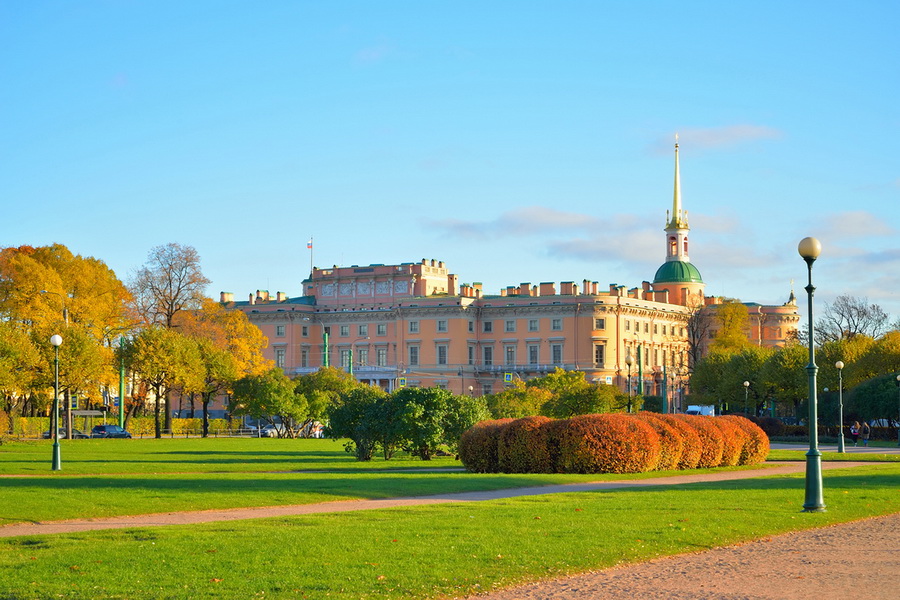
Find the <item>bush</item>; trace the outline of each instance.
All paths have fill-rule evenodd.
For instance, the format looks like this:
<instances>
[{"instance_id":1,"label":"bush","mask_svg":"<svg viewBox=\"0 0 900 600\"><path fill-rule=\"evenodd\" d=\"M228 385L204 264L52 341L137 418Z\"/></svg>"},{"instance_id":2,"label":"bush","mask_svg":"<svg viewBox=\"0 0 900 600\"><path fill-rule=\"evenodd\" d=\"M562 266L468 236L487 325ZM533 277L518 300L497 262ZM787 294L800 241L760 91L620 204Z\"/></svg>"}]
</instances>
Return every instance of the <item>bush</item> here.
<instances>
[{"instance_id":1,"label":"bush","mask_svg":"<svg viewBox=\"0 0 900 600\"><path fill-rule=\"evenodd\" d=\"M757 426L769 437L779 437L785 435L785 425L783 421L773 417L757 417L751 416L746 418Z\"/></svg>"},{"instance_id":2,"label":"bush","mask_svg":"<svg viewBox=\"0 0 900 600\"><path fill-rule=\"evenodd\" d=\"M751 465L764 463L770 451L770 446L769 439L764 430L759 426L748 419L738 416L733 415L720 418L732 421L746 433L747 437L744 442L738 464L743 465Z\"/></svg>"},{"instance_id":3,"label":"bush","mask_svg":"<svg viewBox=\"0 0 900 600\"><path fill-rule=\"evenodd\" d=\"M723 452L720 466L735 466L739 464L744 446L748 438L748 434L736 423L731 419L734 415L727 417L715 417L710 422L719 429L723 437Z\"/></svg>"},{"instance_id":4,"label":"bush","mask_svg":"<svg viewBox=\"0 0 900 600\"><path fill-rule=\"evenodd\" d=\"M630 415L620 414L579 415L566 421L566 426L553 431L559 436L559 454L557 467L563 472L576 473L620 473L643 472L654 470L659 462L660 448L659 436L649 424Z\"/></svg>"},{"instance_id":5,"label":"bush","mask_svg":"<svg viewBox=\"0 0 900 600\"><path fill-rule=\"evenodd\" d=\"M495 420L483 421L476 424L462 434L459 444L459 458L468 471L476 473L499 473L498 452L499 439L503 428L514 420L512 418Z\"/></svg>"},{"instance_id":6,"label":"bush","mask_svg":"<svg viewBox=\"0 0 900 600\"><path fill-rule=\"evenodd\" d=\"M665 422L676 430L682 438L682 453L677 464L678 469L688 470L697 468L700 458L702 450L702 444L699 436L693 427L686 422L680 419L675 415L657 415L657 417Z\"/></svg>"},{"instance_id":7,"label":"bush","mask_svg":"<svg viewBox=\"0 0 900 600\"><path fill-rule=\"evenodd\" d=\"M532 416L518 419L509 423L500 430L497 451L499 472L510 473L550 473L553 469L548 444L549 428L544 426L554 421L550 418L542 416Z\"/></svg>"},{"instance_id":8,"label":"bush","mask_svg":"<svg viewBox=\"0 0 900 600\"><path fill-rule=\"evenodd\" d=\"M661 414L650 412L641 412L636 416L643 420L653 427L660 438L660 456L657 470L672 470L677 469L683 452L684 441L681 433L672 425L665 420L659 418Z\"/></svg>"},{"instance_id":9,"label":"bush","mask_svg":"<svg viewBox=\"0 0 900 600\"><path fill-rule=\"evenodd\" d=\"M700 440L701 453L696 468L702 468L716 467L721 465L724 446L723 434L710 420L718 417L681 414L674 417L683 421L695 430Z\"/></svg>"}]
</instances>

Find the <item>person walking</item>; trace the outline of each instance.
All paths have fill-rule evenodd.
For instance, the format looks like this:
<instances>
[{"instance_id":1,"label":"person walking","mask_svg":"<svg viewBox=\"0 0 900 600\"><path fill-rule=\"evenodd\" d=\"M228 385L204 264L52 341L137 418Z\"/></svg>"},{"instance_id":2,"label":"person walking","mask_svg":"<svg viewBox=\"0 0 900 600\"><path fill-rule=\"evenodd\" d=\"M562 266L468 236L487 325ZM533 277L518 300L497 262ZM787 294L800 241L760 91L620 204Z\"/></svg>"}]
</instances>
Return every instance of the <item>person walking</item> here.
<instances>
[{"instance_id":1,"label":"person walking","mask_svg":"<svg viewBox=\"0 0 900 600\"><path fill-rule=\"evenodd\" d=\"M860 436L863 442L863 446L867 446L870 436L871 431L870 427L868 423L864 421L861 426L860 431Z\"/></svg>"},{"instance_id":2,"label":"person walking","mask_svg":"<svg viewBox=\"0 0 900 600\"><path fill-rule=\"evenodd\" d=\"M850 427L850 434L853 441L853 445L857 447L860 431L860 424L855 421Z\"/></svg>"}]
</instances>

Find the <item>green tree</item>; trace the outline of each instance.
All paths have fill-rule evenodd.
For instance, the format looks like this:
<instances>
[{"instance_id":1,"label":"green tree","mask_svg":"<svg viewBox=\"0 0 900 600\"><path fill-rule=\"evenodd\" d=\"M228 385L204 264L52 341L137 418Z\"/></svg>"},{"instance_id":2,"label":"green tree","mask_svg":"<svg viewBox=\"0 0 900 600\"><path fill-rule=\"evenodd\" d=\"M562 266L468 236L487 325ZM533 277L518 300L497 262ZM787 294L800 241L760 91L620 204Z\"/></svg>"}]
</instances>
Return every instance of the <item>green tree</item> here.
<instances>
[{"instance_id":1,"label":"green tree","mask_svg":"<svg viewBox=\"0 0 900 600\"><path fill-rule=\"evenodd\" d=\"M258 375L250 375L240 378L234 383L231 410L234 415L248 415L258 421L264 421L276 427L279 437L294 437L298 424L306 418L308 407L305 396L295 393L295 383L279 368L272 368Z\"/></svg>"},{"instance_id":2,"label":"green tree","mask_svg":"<svg viewBox=\"0 0 900 600\"><path fill-rule=\"evenodd\" d=\"M327 417L329 407L339 402L342 396L347 394L351 391L366 386L344 370L333 367L322 367L315 372L295 377L296 393L303 395L309 404L307 422L304 427L314 421L324 421Z\"/></svg>"},{"instance_id":3,"label":"green tree","mask_svg":"<svg viewBox=\"0 0 900 600\"><path fill-rule=\"evenodd\" d=\"M380 444L386 460L390 459L396 449L404 439L399 417L396 413L397 404L393 402L391 397L380 389L372 386L357 386L340 396L336 401L329 403L325 409L328 422L326 434L334 439L347 438L351 440L344 448L354 453L358 461L370 461Z\"/></svg>"},{"instance_id":4,"label":"green tree","mask_svg":"<svg viewBox=\"0 0 900 600\"><path fill-rule=\"evenodd\" d=\"M540 414L542 407L552 399L553 393L540 387L528 386L521 380L516 380L511 386L496 394L488 395L484 397L491 414L495 419L508 418L520 418Z\"/></svg>"},{"instance_id":5,"label":"green tree","mask_svg":"<svg viewBox=\"0 0 900 600\"><path fill-rule=\"evenodd\" d=\"M809 362L808 349L798 344L792 344L776 350L767 358L760 372L760 381L772 394L774 400L780 405L790 407L793 415L799 418L802 404L807 401L809 390L809 380L806 368Z\"/></svg>"},{"instance_id":6,"label":"green tree","mask_svg":"<svg viewBox=\"0 0 900 600\"><path fill-rule=\"evenodd\" d=\"M557 367L553 372L541 377L529 380L526 384L526 388L536 388L548 391L552 394L549 400L542 405L540 414L557 418L566 418L580 414L604 413L620 409L616 389L606 385L595 385L586 381L584 374L578 371L566 371ZM638 410L641 402L639 397L632 397L633 410Z\"/></svg>"}]
</instances>

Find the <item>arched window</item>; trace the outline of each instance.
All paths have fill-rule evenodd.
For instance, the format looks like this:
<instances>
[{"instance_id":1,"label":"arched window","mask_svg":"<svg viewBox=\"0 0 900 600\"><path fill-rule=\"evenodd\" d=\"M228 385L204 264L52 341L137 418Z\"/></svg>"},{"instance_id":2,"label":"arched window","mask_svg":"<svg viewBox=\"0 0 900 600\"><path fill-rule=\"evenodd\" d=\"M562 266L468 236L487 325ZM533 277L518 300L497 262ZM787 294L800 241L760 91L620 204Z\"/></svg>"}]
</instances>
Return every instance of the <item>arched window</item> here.
<instances>
[{"instance_id":1,"label":"arched window","mask_svg":"<svg viewBox=\"0 0 900 600\"><path fill-rule=\"evenodd\" d=\"M683 245L685 254L688 254L688 240L685 236Z\"/></svg>"},{"instance_id":2,"label":"arched window","mask_svg":"<svg viewBox=\"0 0 900 600\"><path fill-rule=\"evenodd\" d=\"M670 252L669 250L670 255L674 255L677 254L677 243L676 238L673 236L669 238L670 248Z\"/></svg>"}]
</instances>

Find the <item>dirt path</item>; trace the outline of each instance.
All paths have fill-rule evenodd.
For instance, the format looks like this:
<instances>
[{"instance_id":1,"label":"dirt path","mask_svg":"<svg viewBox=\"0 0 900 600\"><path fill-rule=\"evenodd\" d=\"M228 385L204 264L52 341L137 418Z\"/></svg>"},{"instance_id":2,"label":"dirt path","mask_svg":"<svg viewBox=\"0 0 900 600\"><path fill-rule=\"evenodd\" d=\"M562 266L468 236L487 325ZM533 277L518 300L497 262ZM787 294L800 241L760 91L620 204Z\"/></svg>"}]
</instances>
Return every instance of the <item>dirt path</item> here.
<instances>
[{"instance_id":1,"label":"dirt path","mask_svg":"<svg viewBox=\"0 0 900 600\"><path fill-rule=\"evenodd\" d=\"M805 462L796 462L760 469L703 474L688 474L669 477L635 480L555 485L486 491L376 500L357 500L326 502L315 504L177 512L78 520L52 521L6 525L0 528L0 537L24 536L124 528L149 527L252 519L283 516L368 510L404 506L438 504L457 502L473 502L512 497L570 492L633 488L703 482L747 479L763 476L800 473L805 470ZM869 463L855 462L823 463L823 469L854 467Z\"/></svg>"},{"instance_id":2,"label":"dirt path","mask_svg":"<svg viewBox=\"0 0 900 600\"><path fill-rule=\"evenodd\" d=\"M777 536L766 539L704 552L659 559L644 563L512 588L497 592L476 596L471 600L583 600L587 599L692 600L820 600L824 598L879 600L896 600L900 595L900 514Z\"/></svg>"}]
</instances>

